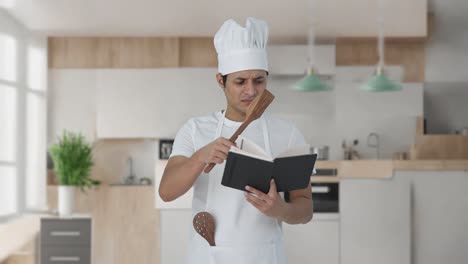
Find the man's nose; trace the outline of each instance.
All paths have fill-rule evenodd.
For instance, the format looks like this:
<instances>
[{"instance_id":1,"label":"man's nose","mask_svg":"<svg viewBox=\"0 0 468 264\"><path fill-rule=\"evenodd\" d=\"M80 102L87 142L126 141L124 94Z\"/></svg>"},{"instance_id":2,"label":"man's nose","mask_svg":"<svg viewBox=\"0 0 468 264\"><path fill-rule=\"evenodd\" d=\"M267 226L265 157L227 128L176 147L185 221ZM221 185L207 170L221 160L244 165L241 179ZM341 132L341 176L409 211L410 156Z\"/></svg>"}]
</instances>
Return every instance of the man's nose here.
<instances>
[{"instance_id":1,"label":"man's nose","mask_svg":"<svg viewBox=\"0 0 468 264\"><path fill-rule=\"evenodd\" d=\"M256 89L254 83L253 85L253 81L249 80L251 81L246 82L246 84L244 88L244 93L250 95L250 96L254 96L256 93Z\"/></svg>"}]
</instances>

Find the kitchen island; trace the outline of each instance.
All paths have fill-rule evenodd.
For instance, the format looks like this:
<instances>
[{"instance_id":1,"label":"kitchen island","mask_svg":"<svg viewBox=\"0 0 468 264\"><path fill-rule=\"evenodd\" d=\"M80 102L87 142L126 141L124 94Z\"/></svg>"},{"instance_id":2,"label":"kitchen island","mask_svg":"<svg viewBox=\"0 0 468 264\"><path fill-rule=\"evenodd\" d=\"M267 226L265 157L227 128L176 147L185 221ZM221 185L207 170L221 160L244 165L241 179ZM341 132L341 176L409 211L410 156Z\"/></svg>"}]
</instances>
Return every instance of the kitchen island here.
<instances>
[{"instance_id":1,"label":"kitchen island","mask_svg":"<svg viewBox=\"0 0 468 264\"><path fill-rule=\"evenodd\" d=\"M74 212L89 214L93 220L92 233L93 231L92 244L92 263L112 263L116 264L145 263L152 264L159 263L160 246L159 243L159 212L154 209L154 202L155 192L153 186L135 185L137 186L119 185L108 186L104 184L103 185L89 190L85 193L75 190L75 207ZM55 186L49 186L47 191L49 208L53 209L57 208L57 198L58 188Z\"/></svg>"},{"instance_id":2,"label":"kitchen island","mask_svg":"<svg viewBox=\"0 0 468 264\"><path fill-rule=\"evenodd\" d=\"M468 258L468 232L465 227L468 220L468 196L465 191L468 184L468 160L362 160L358 161L321 161L317 163L317 168L338 168L338 176L334 179L340 183L340 264L363 263L413 263L417 264L462 263Z\"/></svg>"}]
</instances>

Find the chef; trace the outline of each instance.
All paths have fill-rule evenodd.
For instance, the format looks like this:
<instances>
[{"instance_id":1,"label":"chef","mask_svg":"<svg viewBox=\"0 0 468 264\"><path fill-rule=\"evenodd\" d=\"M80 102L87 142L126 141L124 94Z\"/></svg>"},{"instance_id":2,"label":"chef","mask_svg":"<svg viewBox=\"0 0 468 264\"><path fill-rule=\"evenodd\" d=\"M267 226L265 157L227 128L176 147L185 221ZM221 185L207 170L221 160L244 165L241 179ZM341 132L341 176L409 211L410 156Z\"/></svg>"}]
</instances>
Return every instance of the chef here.
<instances>
[{"instance_id":1,"label":"chef","mask_svg":"<svg viewBox=\"0 0 468 264\"><path fill-rule=\"evenodd\" d=\"M220 185L228 151L233 144L228 140L245 119L248 106L267 86L268 74L268 66L266 49L268 36L268 27L265 21L249 17L244 28L232 19L225 21L214 37L214 43L218 56L218 72L215 79L226 97L226 109L208 115L189 119L177 133L172 150L159 187L159 194L164 201L171 201L181 196L193 187L192 214L205 211L213 215L216 225L215 238L216 246L211 247L204 239L191 228L187 260L188 264L255 264L276 264L285 263L282 239L282 221L291 224L303 224L310 221L313 213L311 191L310 187L290 192L290 202L285 202L283 195L277 192L275 182L271 180L269 192L265 194L247 185L245 192ZM252 122L241 135L264 149L267 154L274 157L291 147L305 145L304 137L292 123L276 118L264 113L260 118ZM204 168L210 163L217 163L210 173L204 173Z\"/></svg>"}]
</instances>

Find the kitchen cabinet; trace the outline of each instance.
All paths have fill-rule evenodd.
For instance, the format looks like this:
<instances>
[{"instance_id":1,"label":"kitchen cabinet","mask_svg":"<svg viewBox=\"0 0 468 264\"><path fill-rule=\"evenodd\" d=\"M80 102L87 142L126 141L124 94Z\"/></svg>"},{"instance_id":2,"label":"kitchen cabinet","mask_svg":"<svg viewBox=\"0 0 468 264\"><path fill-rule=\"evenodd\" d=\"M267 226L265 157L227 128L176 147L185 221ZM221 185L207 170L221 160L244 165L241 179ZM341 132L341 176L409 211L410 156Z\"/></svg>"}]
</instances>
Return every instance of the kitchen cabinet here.
<instances>
[{"instance_id":1,"label":"kitchen cabinet","mask_svg":"<svg viewBox=\"0 0 468 264\"><path fill-rule=\"evenodd\" d=\"M49 81L50 85L49 94L50 98L47 103L48 113L47 119L48 123L48 143L54 142L57 138L65 129L82 133L86 138L92 141L95 140L96 124L96 103L95 99L96 95L96 83L97 73L95 70L73 69L65 70L49 70Z\"/></svg>"},{"instance_id":2,"label":"kitchen cabinet","mask_svg":"<svg viewBox=\"0 0 468 264\"><path fill-rule=\"evenodd\" d=\"M190 118L194 116L205 115L223 108L225 101L223 92L216 82L215 76L217 72L215 68L175 68L171 69L113 69L98 70L97 75L97 138L173 138L181 126Z\"/></svg>"},{"instance_id":3,"label":"kitchen cabinet","mask_svg":"<svg viewBox=\"0 0 468 264\"><path fill-rule=\"evenodd\" d=\"M186 261L188 251L188 247L190 230L192 227L192 209L183 209L169 210L165 209L160 211L160 264L184 264Z\"/></svg>"},{"instance_id":4,"label":"kitchen cabinet","mask_svg":"<svg viewBox=\"0 0 468 264\"><path fill-rule=\"evenodd\" d=\"M40 258L42 264L57 263L68 263L70 262L83 264L87 264L91 263L91 217L82 217L78 218L41 218Z\"/></svg>"},{"instance_id":5,"label":"kitchen cabinet","mask_svg":"<svg viewBox=\"0 0 468 264\"><path fill-rule=\"evenodd\" d=\"M375 263L386 264L400 263L399 264L411 263L411 227L410 185L405 181L394 179L345 179L340 180L340 210L341 264L352 264L356 263L367 264Z\"/></svg>"},{"instance_id":6,"label":"kitchen cabinet","mask_svg":"<svg viewBox=\"0 0 468 264\"><path fill-rule=\"evenodd\" d=\"M400 181L404 181L411 187L412 207L412 259L412 263L419 264L460 263L465 263L468 258L468 231L465 224L468 223L468 196L466 193L466 186L468 186L468 171L459 170L455 171L442 170L438 171L408 171L396 171L395 178Z\"/></svg>"},{"instance_id":7,"label":"kitchen cabinet","mask_svg":"<svg viewBox=\"0 0 468 264\"><path fill-rule=\"evenodd\" d=\"M338 264L340 256L339 244L339 214L327 214L315 213L312 221L303 225L290 225L283 223L284 243L286 258L286 263L303 263L326 264Z\"/></svg>"}]
</instances>

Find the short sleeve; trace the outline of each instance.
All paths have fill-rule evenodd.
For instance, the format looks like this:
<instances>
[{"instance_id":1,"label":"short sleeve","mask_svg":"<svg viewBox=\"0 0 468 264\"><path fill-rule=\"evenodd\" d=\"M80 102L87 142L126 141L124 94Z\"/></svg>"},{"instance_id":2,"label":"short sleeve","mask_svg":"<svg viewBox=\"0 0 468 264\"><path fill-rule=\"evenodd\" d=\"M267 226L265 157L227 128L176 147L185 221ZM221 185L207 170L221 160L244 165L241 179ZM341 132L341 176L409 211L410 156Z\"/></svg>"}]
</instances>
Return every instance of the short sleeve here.
<instances>
[{"instance_id":1,"label":"short sleeve","mask_svg":"<svg viewBox=\"0 0 468 264\"><path fill-rule=\"evenodd\" d=\"M305 140L305 139L301 132L294 126L293 127L289 141L289 145L288 145L290 148L296 146L306 145L307 143Z\"/></svg>"},{"instance_id":2,"label":"short sleeve","mask_svg":"<svg viewBox=\"0 0 468 264\"><path fill-rule=\"evenodd\" d=\"M170 158L174 156L184 156L190 158L193 154L195 151L194 142L193 137L194 139L194 123L192 119L191 119L185 123L179 130L176 135L172 149L172 151L169 158Z\"/></svg>"}]
</instances>

